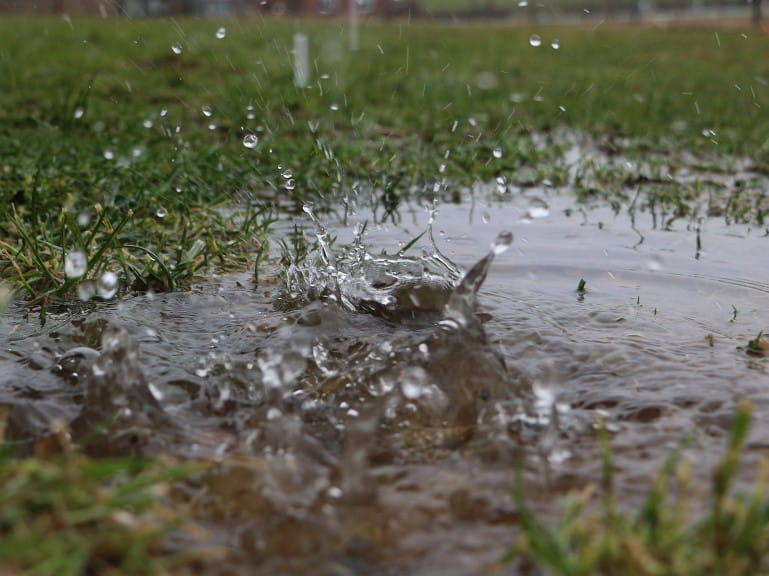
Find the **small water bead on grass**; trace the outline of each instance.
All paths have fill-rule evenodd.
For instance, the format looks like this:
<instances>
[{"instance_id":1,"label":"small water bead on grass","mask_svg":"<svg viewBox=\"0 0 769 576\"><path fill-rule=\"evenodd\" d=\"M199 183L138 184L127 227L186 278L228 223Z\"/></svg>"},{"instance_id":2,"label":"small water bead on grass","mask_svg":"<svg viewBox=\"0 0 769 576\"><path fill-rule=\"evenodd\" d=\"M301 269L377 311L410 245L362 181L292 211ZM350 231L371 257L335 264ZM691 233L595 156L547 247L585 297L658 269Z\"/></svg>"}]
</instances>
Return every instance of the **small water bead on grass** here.
<instances>
[{"instance_id":1,"label":"small water bead on grass","mask_svg":"<svg viewBox=\"0 0 769 576\"><path fill-rule=\"evenodd\" d=\"M258 136L254 134L246 134L243 138L242 143L245 148L250 149L254 149L257 147L259 140Z\"/></svg>"},{"instance_id":2,"label":"small water bead on grass","mask_svg":"<svg viewBox=\"0 0 769 576\"><path fill-rule=\"evenodd\" d=\"M201 109L203 116L208 118L212 116L213 115L213 111L211 107L207 105L203 105Z\"/></svg>"},{"instance_id":3,"label":"small water bead on grass","mask_svg":"<svg viewBox=\"0 0 769 576\"><path fill-rule=\"evenodd\" d=\"M84 115L85 111L82 107L78 107L74 110L73 117L76 119L81 119Z\"/></svg>"},{"instance_id":4,"label":"small water bead on grass","mask_svg":"<svg viewBox=\"0 0 769 576\"><path fill-rule=\"evenodd\" d=\"M64 269L66 278L80 278L87 272L87 259L85 253L79 250L67 252L65 258Z\"/></svg>"},{"instance_id":5,"label":"small water bead on grass","mask_svg":"<svg viewBox=\"0 0 769 576\"><path fill-rule=\"evenodd\" d=\"M217 30L215 35L217 39L221 40L225 38L227 33L225 27L219 27Z\"/></svg>"},{"instance_id":6,"label":"small water bead on grass","mask_svg":"<svg viewBox=\"0 0 769 576\"><path fill-rule=\"evenodd\" d=\"M542 42L542 39L540 35L536 34L532 34L529 39L529 44L533 47L537 47L541 46Z\"/></svg>"},{"instance_id":7,"label":"small water bead on grass","mask_svg":"<svg viewBox=\"0 0 769 576\"><path fill-rule=\"evenodd\" d=\"M174 43L171 47L172 52L176 55L180 55L182 52L182 47L180 43Z\"/></svg>"}]
</instances>

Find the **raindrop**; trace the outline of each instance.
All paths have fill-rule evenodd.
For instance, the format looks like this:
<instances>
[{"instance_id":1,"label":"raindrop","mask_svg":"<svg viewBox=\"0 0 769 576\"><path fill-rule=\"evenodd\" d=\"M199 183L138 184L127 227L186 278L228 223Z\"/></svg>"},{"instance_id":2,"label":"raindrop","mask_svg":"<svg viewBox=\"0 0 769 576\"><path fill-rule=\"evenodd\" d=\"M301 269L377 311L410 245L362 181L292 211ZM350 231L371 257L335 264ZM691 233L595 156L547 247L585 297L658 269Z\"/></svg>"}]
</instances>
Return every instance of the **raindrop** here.
<instances>
[{"instance_id":1,"label":"raindrop","mask_svg":"<svg viewBox=\"0 0 769 576\"><path fill-rule=\"evenodd\" d=\"M209 131L214 131L217 129L217 125L214 123L210 123L207 128L208 128Z\"/></svg>"},{"instance_id":2,"label":"raindrop","mask_svg":"<svg viewBox=\"0 0 769 576\"><path fill-rule=\"evenodd\" d=\"M257 147L259 139L255 134L248 134L243 137L242 142L243 146L249 149L253 149Z\"/></svg>"},{"instance_id":3,"label":"raindrop","mask_svg":"<svg viewBox=\"0 0 769 576\"><path fill-rule=\"evenodd\" d=\"M168 113L168 111L166 107L162 107L160 111L160 116L162 117L166 117Z\"/></svg>"},{"instance_id":4,"label":"raindrop","mask_svg":"<svg viewBox=\"0 0 769 576\"><path fill-rule=\"evenodd\" d=\"M176 43L171 46L171 48L172 52L177 55L181 54L182 52L182 48L181 44L177 43Z\"/></svg>"},{"instance_id":5,"label":"raindrop","mask_svg":"<svg viewBox=\"0 0 769 576\"><path fill-rule=\"evenodd\" d=\"M142 124L144 128L149 129L153 127L153 121L150 119L145 119Z\"/></svg>"},{"instance_id":6,"label":"raindrop","mask_svg":"<svg viewBox=\"0 0 769 576\"><path fill-rule=\"evenodd\" d=\"M499 147L495 147L492 152L494 158L499 159L503 158L503 152L501 148Z\"/></svg>"},{"instance_id":7,"label":"raindrop","mask_svg":"<svg viewBox=\"0 0 769 576\"><path fill-rule=\"evenodd\" d=\"M291 170L287 169L283 171L282 170L281 175L284 179L289 180L293 178L293 174Z\"/></svg>"},{"instance_id":8,"label":"raindrop","mask_svg":"<svg viewBox=\"0 0 769 576\"><path fill-rule=\"evenodd\" d=\"M103 299L111 299L117 292L119 284L117 275L114 272L108 271L102 274L98 280L96 288L98 296Z\"/></svg>"},{"instance_id":9,"label":"raindrop","mask_svg":"<svg viewBox=\"0 0 769 576\"><path fill-rule=\"evenodd\" d=\"M338 111L339 109L339 105L335 103L332 103L329 108L332 111Z\"/></svg>"},{"instance_id":10,"label":"raindrop","mask_svg":"<svg viewBox=\"0 0 769 576\"><path fill-rule=\"evenodd\" d=\"M554 50L559 50L560 48L560 40L556 38L557 39L553 39L551 43L551 48Z\"/></svg>"},{"instance_id":11,"label":"raindrop","mask_svg":"<svg viewBox=\"0 0 769 576\"><path fill-rule=\"evenodd\" d=\"M81 277L86 273L87 267L87 259L85 253L82 251L79 250L68 252L65 257L64 271L67 278L77 278Z\"/></svg>"},{"instance_id":12,"label":"raindrop","mask_svg":"<svg viewBox=\"0 0 769 576\"><path fill-rule=\"evenodd\" d=\"M529 201L529 205L526 216L531 219L537 219L546 218L550 213L548 204L544 200L540 198L533 198Z\"/></svg>"},{"instance_id":13,"label":"raindrop","mask_svg":"<svg viewBox=\"0 0 769 576\"><path fill-rule=\"evenodd\" d=\"M295 189L296 184L294 179L289 179L285 184L285 189L291 191Z\"/></svg>"},{"instance_id":14,"label":"raindrop","mask_svg":"<svg viewBox=\"0 0 769 576\"><path fill-rule=\"evenodd\" d=\"M107 160L113 160L115 155L114 156L114 152L110 149L106 149L103 154L104 158Z\"/></svg>"},{"instance_id":15,"label":"raindrop","mask_svg":"<svg viewBox=\"0 0 769 576\"><path fill-rule=\"evenodd\" d=\"M132 156L135 160L136 159L142 156L144 152L143 148L139 147L134 147L132 150Z\"/></svg>"},{"instance_id":16,"label":"raindrop","mask_svg":"<svg viewBox=\"0 0 769 576\"><path fill-rule=\"evenodd\" d=\"M81 107L77 107L74 111L73 115L75 119L79 119L83 117L85 112L83 108Z\"/></svg>"},{"instance_id":17,"label":"raindrop","mask_svg":"<svg viewBox=\"0 0 769 576\"><path fill-rule=\"evenodd\" d=\"M201 109L203 115L208 118L212 116L213 112L211 107L207 105L203 105Z\"/></svg>"},{"instance_id":18,"label":"raindrop","mask_svg":"<svg viewBox=\"0 0 769 576\"><path fill-rule=\"evenodd\" d=\"M77 290L79 299L86 302L96 295L96 283L90 279L79 284Z\"/></svg>"},{"instance_id":19,"label":"raindrop","mask_svg":"<svg viewBox=\"0 0 769 576\"><path fill-rule=\"evenodd\" d=\"M167 212L165 208L161 207L159 207L156 212L156 217L159 219L163 219L167 216Z\"/></svg>"},{"instance_id":20,"label":"raindrop","mask_svg":"<svg viewBox=\"0 0 769 576\"><path fill-rule=\"evenodd\" d=\"M529 41L530 45L534 47L538 47L542 44L542 40L540 36L537 34L532 34L529 39Z\"/></svg>"},{"instance_id":21,"label":"raindrop","mask_svg":"<svg viewBox=\"0 0 769 576\"><path fill-rule=\"evenodd\" d=\"M491 246L491 249L495 255L499 255L505 252L513 242L513 236L512 232L508 231L504 231L498 234Z\"/></svg>"},{"instance_id":22,"label":"raindrop","mask_svg":"<svg viewBox=\"0 0 769 576\"><path fill-rule=\"evenodd\" d=\"M226 36L226 28L224 27L220 27L216 32L216 38L220 40L225 38Z\"/></svg>"},{"instance_id":23,"label":"raindrop","mask_svg":"<svg viewBox=\"0 0 769 576\"><path fill-rule=\"evenodd\" d=\"M90 223L91 217L87 212L82 212L78 215L77 220L77 222L80 227L86 227Z\"/></svg>"}]
</instances>

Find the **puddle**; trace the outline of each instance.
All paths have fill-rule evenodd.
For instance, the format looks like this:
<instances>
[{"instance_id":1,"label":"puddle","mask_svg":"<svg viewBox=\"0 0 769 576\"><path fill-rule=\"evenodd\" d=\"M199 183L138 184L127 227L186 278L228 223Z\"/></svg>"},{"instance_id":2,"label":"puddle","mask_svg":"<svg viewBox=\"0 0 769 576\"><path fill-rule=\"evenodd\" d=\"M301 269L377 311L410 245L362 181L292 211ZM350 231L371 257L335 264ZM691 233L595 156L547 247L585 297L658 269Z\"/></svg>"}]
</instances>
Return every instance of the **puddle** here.
<instances>
[{"instance_id":1,"label":"puddle","mask_svg":"<svg viewBox=\"0 0 769 576\"><path fill-rule=\"evenodd\" d=\"M620 499L628 507L641 499L663 460L686 434L695 477L706 487L709 471L719 457L736 403L747 396L756 410L746 456L746 480L769 432L769 361L746 354L747 341L765 328L769 286L765 231L712 219L676 219L663 230L657 214L605 208L580 209L571 197L535 188L439 206L433 222L434 247L427 236L403 255L389 257L427 228L431 214L420 206L403 212L399 225L370 225L356 244L354 226L320 218L337 239L332 247L307 216L303 221L310 242L317 233L321 247L311 258L315 265L289 271L292 295L282 294L277 282L254 288L247 277L220 277L188 293L127 296L116 302L51 310L42 329L35 314L15 303L2 319L0 403L11 406L7 436L22 448L60 419L71 423L72 436L94 454L170 453L222 462L190 490L197 519L208 532L204 544L226 546L231 562L258 567L259 573L477 574L494 563L515 539L517 517L512 495L516 465L522 462L531 507L545 515L557 515L559 497L601 479L596 420L602 418L611 434ZM462 271L472 270L451 295Z\"/></svg>"}]
</instances>

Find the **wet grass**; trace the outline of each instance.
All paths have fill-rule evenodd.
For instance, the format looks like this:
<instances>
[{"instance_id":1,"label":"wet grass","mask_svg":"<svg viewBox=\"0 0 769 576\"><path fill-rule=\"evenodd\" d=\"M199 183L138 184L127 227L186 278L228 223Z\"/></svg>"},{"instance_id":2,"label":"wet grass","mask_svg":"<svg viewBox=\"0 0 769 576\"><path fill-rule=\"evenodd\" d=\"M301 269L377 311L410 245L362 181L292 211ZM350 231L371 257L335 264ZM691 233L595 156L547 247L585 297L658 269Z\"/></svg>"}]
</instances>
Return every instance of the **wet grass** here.
<instances>
[{"instance_id":1,"label":"wet grass","mask_svg":"<svg viewBox=\"0 0 769 576\"><path fill-rule=\"evenodd\" d=\"M296 211L307 198L334 207L346 196L378 205L384 218L394 217L401 200L412 193L452 197L461 185L502 177L512 182L563 184L567 173L559 130L570 129L595 136L610 153L661 157L685 149L718 162L727 155L749 155L760 169L768 163L769 68L762 57L769 40L752 31L671 31L637 28L536 30L399 23L363 25L360 50L350 53L343 23L260 21L229 22L224 40L214 35L221 23L204 21L85 21L4 19L0 26L5 41L0 52L0 235L0 271L35 299L74 293L75 285L62 275L67 251L86 251L90 279L109 269L119 274L124 289L175 290L209 269L247 268L275 214ZM627 193L627 183L640 174L586 167L576 187L589 197L595 190ZM290 38L298 29L309 35L311 48L311 82L307 88L294 88ZM739 218L763 220L762 192L747 185L745 192L715 203L717 212L725 205ZM657 197L685 208L692 203L682 192L658 185ZM529 46L530 33L542 35L541 47ZM242 145L246 137L256 137L252 148Z\"/></svg>"},{"instance_id":2,"label":"wet grass","mask_svg":"<svg viewBox=\"0 0 769 576\"><path fill-rule=\"evenodd\" d=\"M598 491L594 485L567 504L561 522L555 527L548 526L533 516L526 504L525 495L519 490L518 497L523 535L506 560L525 558L549 569L549 573L573 576L585 574L631 575L764 574L769 560L769 507L767 496L769 485L769 462L762 460L754 491L750 494L735 494L734 484L739 467L740 455L748 433L752 411L749 405L743 404L738 408L723 457L713 471L709 510L692 501L690 479L690 463L682 458L681 450L675 451L659 472L644 503L637 511L621 511L612 475L614 467L606 433L603 431L603 473L600 510L588 512L585 505Z\"/></svg>"}]
</instances>

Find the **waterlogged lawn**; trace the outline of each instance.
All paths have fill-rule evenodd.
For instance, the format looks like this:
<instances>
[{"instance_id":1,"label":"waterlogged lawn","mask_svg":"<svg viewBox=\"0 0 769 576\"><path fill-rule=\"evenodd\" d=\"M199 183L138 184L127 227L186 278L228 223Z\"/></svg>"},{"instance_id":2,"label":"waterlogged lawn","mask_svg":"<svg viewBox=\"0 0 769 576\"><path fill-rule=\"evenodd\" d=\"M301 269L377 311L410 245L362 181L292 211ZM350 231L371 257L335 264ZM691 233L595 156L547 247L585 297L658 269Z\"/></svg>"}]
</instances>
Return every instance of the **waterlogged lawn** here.
<instances>
[{"instance_id":1,"label":"waterlogged lawn","mask_svg":"<svg viewBox=\"0 0 769 576\"><path fill-rule=\"evenodd\" d=\"M256 278L269 264L268 235L275 221L299 213L305 201L313 201L319 215L364 200L381 219L394 218L407 198L452 200L477 182L557 187L572 182L574 201L620 204L643 189L645 206L666 205L676 217L696 217L704 194L712 194L703 213L761 226L768 209L763 188L748 182L738 190L715 192L703 184L669 184L665 173L705 166L711 174L740 165L759 175L769 170L769 61L764 58L769 40L754 30L670 30L647 28L551 28L459 27L410 22L361 24L359 51L350 52L344 22L228 21L96 21L4 18L0 23L0 271L4 282L33 303L43 320L50 305L111 294L116 279L119 298L135 291L180 291L213 272L249 270ZM202 558L175 557L166 535L197 530L173 513L170 489L183 474L194 487L201 473L165 462L101 461L81 457L61 432L36 444L37 458L0 457L0 562L12 573L190 573ZM755 573L766 568L767 514L764 479L746 500L732 494L732 483L751 413L744 406L737 416L722 464L714 472L712 510L688 514L686 466L672 457L641 510L628 513L614 501L610 453L606 449L602 516L589 515L576 503L558 526L533 517L519 500L522 538L511 533L510 561L524 569L533 562L561 574L634 574ZM309 36L311 78L307 87L295 88L291 53L294 32ZM574 138L586 138L606 157L622 159L611 166L589 160L576 167L563 158ZM678 501L668 512L666 482L675 476ZM286 237L284 247L300 258L305 248ZM0 441L6 423L0 413ZM44 542L50 553L38 558Z\"/></svg>"}]
</instances>

